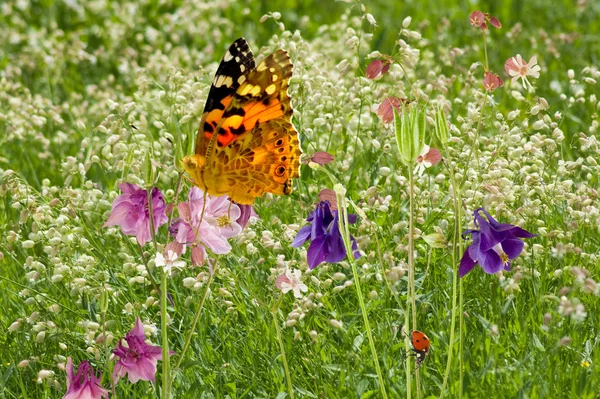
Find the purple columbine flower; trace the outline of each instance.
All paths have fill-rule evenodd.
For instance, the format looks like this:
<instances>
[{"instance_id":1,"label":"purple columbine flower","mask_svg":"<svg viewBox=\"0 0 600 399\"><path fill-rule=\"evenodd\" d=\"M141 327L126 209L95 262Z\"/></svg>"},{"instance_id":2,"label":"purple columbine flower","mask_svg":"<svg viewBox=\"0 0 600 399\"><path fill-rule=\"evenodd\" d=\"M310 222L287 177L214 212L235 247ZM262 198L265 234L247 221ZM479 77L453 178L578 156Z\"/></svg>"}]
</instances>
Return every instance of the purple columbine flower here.
<instances>
[{"instance_id":1,"label":"purple columbine flower","mask_svg":"<svg viewBox=\"0 0 600 399\"><path fill-rule=\"evenodd\" d=\"M293 247L301 247L309 238L311 242L308 249L307 258L309 268L313 269L322 262L334 263L343 260L346 256L346 251L342 236L339 230L338 215L338 210L332 211L329 202L325 201L321 201L317 206L315 210L310 213L307 220L310 224L301 228L291 245ZM351 237L353 250L355 259L360 256L355 239ZM348 214L348 221L352 224L356 222L356 215L352 214Z\"/></svg>"},{"instance_id":2,"label":"purple columbine flower","mask_svg":"<svg viewBox=\"0 0 600 399\"><path fill-rule=\"evenodd\" d=\"M115 365L113 373L113 378L116 382L127 374L130 382L135 383L140 380L152 381L154 384L158 360L162 360L162 348L146 344L145 340L144 327L140 319L137 318L135 327L131 331L127 333L125 338L126 344L120 341L113 352L119 359Z\"/></svg>"},{"instance_id":3,"label":"purple columbine flower","mask_svg":"<svg viewBox=\"0 0 600 399\"><path fill-rule=\"evenodd\" d=\"M135 235L139 244L142 245L152 240L152 236L150 228L150 222L147 191L134 184L124 183L118 187L124 193L117 197L113 203L111 213L109 218L103 227L119 225L123 233L127 235ZM159 227L167 222L168 219L165 213L165 202L164 197L158 188L152 188L153 225L156 233Z\"/></svg>"},{"instance_id":4,"label":"purple columbine flower","mask_svg":"<svg viewBox=\"0 0 600 399\"><path fill-rule=\"evenodd\" d=\"M535 235L517 226L510 224L502 224L497 221L483 208L479 208L474 211L474 224L480 230L468 230L463 233L463 238L470 234L472 237L472 244L467 247L461 260L459 270L460 277L462 277L472 270L476 264L480 265L486 273L493 274L498 272L503 269L509 271L511 261L520 255L524 246L524 242L520 239L534 237ZM480 215L480 211L484 213L487 220Z\"/></svg>"},{"instance_id":5,"label":"purple columbine flower","mask_svg":"<svg viewBox=\"0 0 600 399\"><path fill-rule=\"evenodd\" d=\"M68 357L66 368L67 376L67 391L63 398L64 399L99 399L103 397L108 398L108 390L102 387L100 384L102 377L102 373L100 373L100 377L97 377L93 369L90 365L87 360L80 363L76 374L75 374L71 357Z\"/></svg>"}]
</instances>

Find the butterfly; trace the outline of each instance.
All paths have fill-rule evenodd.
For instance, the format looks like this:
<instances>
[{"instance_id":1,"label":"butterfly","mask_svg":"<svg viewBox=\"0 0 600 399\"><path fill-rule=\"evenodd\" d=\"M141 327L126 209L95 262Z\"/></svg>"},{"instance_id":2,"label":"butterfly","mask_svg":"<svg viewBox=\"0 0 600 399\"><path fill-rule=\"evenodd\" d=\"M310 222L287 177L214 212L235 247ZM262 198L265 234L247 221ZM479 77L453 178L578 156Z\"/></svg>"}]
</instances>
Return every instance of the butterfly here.
<instances>
[{"instance_id":1,"label":"butterfly","mask_svg":"<svg viewBox=\"0 0 600 399\"><path fill-rule=\"evenodd\" d=\"M207 193L214 196L228 195L231 200L240 204L252 204L256 198L268 192L280 195L289 195L292 191L292 179L299 177L299 164L301 152L298 134L291 121L293 112L288 94L289 81L292 75L292 64L286 51L280 49L269 55L257 67L252 53L245 39L240 37L226 51L218 68L206 102L196 140L195 154L183 158L182 165L193 183Z\"/></svg>"},{"instance_id":2,"label":"butterfly","mask_svg":"<svg viewBox=\"0 0 600 399\"><path fill-rule=\"evenodd\" d=\"M414 330L411 334L411 342L413 353L415 357L417 368L421 366L429 352L431 346L429 338L424 333L420 331Z\"/></svg>"}]
</instances>

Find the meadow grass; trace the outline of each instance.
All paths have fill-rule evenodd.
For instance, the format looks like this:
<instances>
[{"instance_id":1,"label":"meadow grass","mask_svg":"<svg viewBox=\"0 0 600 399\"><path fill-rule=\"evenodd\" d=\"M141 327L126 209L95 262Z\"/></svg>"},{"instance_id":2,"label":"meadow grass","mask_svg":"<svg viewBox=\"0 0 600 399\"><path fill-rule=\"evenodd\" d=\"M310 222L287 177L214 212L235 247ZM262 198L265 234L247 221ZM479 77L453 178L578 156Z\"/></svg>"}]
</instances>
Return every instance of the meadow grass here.
<instances>
[{"instance_id":1,"label":"meadow grass","mask_svg":"<svg viewBox=\"0 0 600 399\"><path fill-rule=\"evenodd\" d=\"M189 183L175 196L180 167L174 159L178 142L190 153L214 72L229 43L243 35L259 57L283 47L295 62L290 91L303 152L328 151L337 160L324 168L345 187L349 213L359 213L359 222L348 226L362 253L355 263L387 397L418 397L414 359L406 357L403 329L409 296L409 168L400 159L393 123L384 126L375 109L388 96L415 98L427 106L428 120L425 143L442 151L446 160L415 177L415 308L418 328L430 337L433 346L419 373L420 397L440 397L449 354L453 352L445 398L595 398L600 396L599 302L598 111L599 6L594 2L505 1L474 7L464 1L390 3L385 1L359 3L280 0L271 2L183 1L111 1L79 2L46 0L41 2L7 1L0 8L0 398L53 398L65 395L65 361L88 361L103 374L103 386L111 387L112 350L140 316L154 345L161 345L160 291L151 285L145 263L160 284L160 273L153 260L157 251L149 242L141 254L136 241L115 227L103 228L122 182L148 185L152 179L171 205L186 200ZM334 188L329 175L303 164L291 197L264 196L253 207L259 217L231 242L231 253L212 257L216 271L188 351L176 367L197 307L209 284L209 267L192 267L188 253L184 258L189 266L166 281L172 298L167 328L171 356L172 395L177 398L289 398L282 352L286 358L295 398L378 398L383 396L359 303L352 264L347 260L307 270L306 245L299 249L289 246L325 188ZM452 256L458 228L473 229L472 211L483 206L499 221L518 225L536 234L508 271L490 275L478 267L461 279L464 292L464 335L460 340L458 310L452 307L455 266ZM478 8L499 18L503 27L486 31L488 67L504 79L505 85L490 94L483 89L484 53L481 31L469 24L469 13ZM528 91L503 72L505 60L514 55L537 56L542 74ZM155 383L119 381L115 393L118 398L161 397L161 362ZM300 269L308 290L300 300L280 293L274 281L286 268ZM402 62L377 81L364 78L373 51L397 55ZM452 137L446 144L434 135L433 121L438 107L446 113ZM422 237L435 232L442 236L443 248L431 248ZM451 174L462 182L459 218L453 205L458 191ZM160 251L167 240L167 226L160 227L156 240ZM454 342L450 341L452 314L456 316ZM147 158L151 157L154 172L148 172Z\"/></svg>"}]
</instances>

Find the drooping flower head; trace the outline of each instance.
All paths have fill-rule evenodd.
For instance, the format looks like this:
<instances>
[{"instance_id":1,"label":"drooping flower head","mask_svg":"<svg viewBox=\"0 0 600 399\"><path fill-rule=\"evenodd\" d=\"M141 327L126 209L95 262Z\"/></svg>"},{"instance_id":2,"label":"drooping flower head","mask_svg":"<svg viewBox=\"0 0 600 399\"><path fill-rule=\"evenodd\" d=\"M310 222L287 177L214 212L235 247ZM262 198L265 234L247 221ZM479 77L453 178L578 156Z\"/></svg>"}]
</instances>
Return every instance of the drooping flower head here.
<instances>
[{"instance_id":1,"label":"drooping flower head","mask_svg":"<svg viewBox=\"0 0 600 399\"><path fill-rule=\"evenodd\" d=\"M299 247L309 240L311 241L307 255L308 264L310 269L314 269L318 265L323 262L334 263L343 260L346 256L346 251L341 233L339 229L339 217L338 210L332 211L329 202L320 201L315 210L310 213L307 219L310 224L301 228L291 245L293 247ZM351 236L353 253L355 259L360 256L355 239ZM356 222L356 215L352 214L348 214L348 221L352 224Z\"/></svg>"},{"instance_id":2,"label":"drooping flower head","mask_svg":"<svg viewBox=\"0 0 600 399\"><path fill-rule=\"evenodd\" d=\"M192 262L197 265L203 264L206 256L206 247L216 254L227 254L231 249L228 239L239 235L243 228L237 221L244 222L241 218L243 216L239 205L230 202L227 196L213 197L206 194L206 203L204 192L196 187L191 187L188 197L188 201L178 204L179 218L173 221L169 230L176 241L183 245L183 251L190 245L192 249ZM252 215L252 210L245 209L248 220Z\"/></svg>"},{"instance_id":3,"label":"drooping flower head","mask_svg":"<svg viewBox=\"0 0 600 399\"><path fill-rule=\"evenodd\" d=\"M148 202L148 196L147 191L134 184L127 183L119 184L119 188L123 193L114 200L111 213L104 227L116 225L120 226L123 233L127 235L135 235L139 244L142 245L152 240ZM159 227L167 222L168 219L165 213L165 202L164 197L158 188L152 188L152 200L153 222L155 233L157 232Z\"/></svg>"},{"instance_id":4,"label":"drooping flower head","mask_svg":"<svg viewBox=\"0 0 600 399\"><path fill-rule=\"evenodd\" d=\"M378 109L377 114L381 119L384 124L388 124L394 120L394 108L400 115L403 106L411 102L412 101L405 98L400 98L392 96L383 100Z\"/></svg>"},{"instance_id":5,"label":"drooping flower head","mask_svg":"<svg viewBox=\"0 0 600 399\"><path fill-rule=\"evenodd\" d=\"M113 375L115 383L122 377L127 375L130 382L135 383L140 380L155 382L155 376L157 368L157 361L162 359L162 351L160 347L149 345L145 342L144 325L138 317L135 326L131 331L127 333L125 338L120 341L113 352L118 358L114 368Z\"/></svg>"},{"instance_id":6,"label":"drooping flower head","mask_svg":"<svg viewBox=\"0 0 600 399\"><path fill-rule=\"evenodd\" d=\"M375 79L386 74L389 70L391 64L389 60L385 60L375 59L370 63L366 69L366 73L365 74L368 79Z\"/></svg>"},{"instance_id":7,"label":"drooping flower head","mask_svg":"<svg viewBox=\"0 0 600 399\"><path fill-rule=\"evenodd\" d=\"M472 270L478 263L486 273L493 274L503 270L509 271L511 261L520 255L524 247L523 238L529 238L537 236L515 225L499 223L483 208L479 208L474 211L474 224L478 229L468 230L463 233L463 239L467 234L472 236L472 244L468 246L464 253L460 263L459 272L460 277L462 277ZM481 211L485 215L486 219L481 215Z\"/></svg>"},{"instance_id":8,"label":"drooping flower head","mask_svg":"<svg viewBox=\"0 0 600 399\"><path fill-rule=\"evenodd\" d=\"M293 291L296 298L302 298L302 292L307 292L308 288L301 280L301 276L302 272L296 269L292 270L286 269L285 273L277 277L276 282L276 287L282 291L284 295L285 294L290 291Z\"/></svg>"},{"instance_id":9,"label":"drooping flower head","mask_svg":"<svg viewBox=\"0 0 600 399\"><path fill-rule=\"evenodd\" d=\"M531 57L531 58L527 64L524 60L519 53L515 56L508 59L505 64L505 70L511 77L513 82L521 78L522 80L523 88L527 89L527 85L531 88L532 86L527 77L540 78L540 73L541 67L537 64L537 60L536 56Z\"/></svg>"},{"instance_id":10,"label":"drooping flower head","mask_svg":"<svg viewBox=\"0 0 600 399\"><path fill-rule=\"evenodd\" d=\"M501 24L498 18L492 16L488 13L484 13L480 11L473 11L470 15L469 19L471 25L479 28L483 31L487 30L487 25L486 21L496 28L501 28Z\"/></svg>"},{"instance_id":11,"label":"drooping flower head","mask_svg":"<svg viewBox=\"0 0 600 399\"><path fill-rule=\"evenodd\" d=\"M486 71L485 73L484 80L484 89L487 91L492 92L496 89L503 86L504 84L503 80L496 74L490 71Z\"/></svg>"},{"instance_id":12,"label":"drooping flower head","mask_svg":"<svg viewBox=\"0 0 600 399\"><path fill-rule=\"evenodd\" d=\"M102 377L102 372L98 378L87 360L80 363L76 374L75 374L71 357L68 357L66 368L67 376L66 384L67 386L67 391L63 397L63 399L93 399L108 398L108 390L102 387L100 384Z\"/></svg>"}]
</instances>

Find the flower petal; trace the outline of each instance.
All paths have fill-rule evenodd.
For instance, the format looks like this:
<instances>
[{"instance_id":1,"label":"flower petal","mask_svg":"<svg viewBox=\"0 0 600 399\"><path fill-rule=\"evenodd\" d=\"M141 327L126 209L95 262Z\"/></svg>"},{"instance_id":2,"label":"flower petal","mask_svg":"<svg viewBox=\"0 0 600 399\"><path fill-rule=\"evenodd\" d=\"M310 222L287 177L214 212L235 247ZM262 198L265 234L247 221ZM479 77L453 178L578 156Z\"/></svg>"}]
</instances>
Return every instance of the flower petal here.
<instances>
[{"instance_id":1,"label":"flower petal","mask_svg":"<svg viewBox=\"0 0 600 399\"><path fill-rule=\"evenodd\" d=\"M291 244L291 247L299 247L305 243L309 238L311 235L312 226L311 225L307 225L307 226L302 227L297 234L295 238Z\"/></svg>"},{"instance_id":2,"label":"flower petal","mask_svg":"<svg viewBox=\"0 0 600 399\"><path fill-rule=\"evenodd\" d=\"M473 245L473 244L466 249L461 260L459 268L459 276L462 278L474 268L477 262L469 256L470 252L469 249L474 246Z\"/></svg>"},{"instance_id":3,"label":"flower petal","mask_svg":"<svg viewBox=\"0 0 600 399\"><path fill-rule=\"evenodd\" d=\"M508 256L510 260L514 259L520 255L524 247L523 241L516 239L506 239L501 243L502 249Z\"/></svg>"},{"instance_id":4,"label":"flower petal","mask_svg":"<svg viewBox=\"0 0 600 399\"><path fill-rule=\"evenodd\" d=\"M503 264L500 257L497 252L491 249L481 253L482 257L481 261L481 265L486 273L491 274L497 273L499 271L503 269Z\"/></svg>"},{"instance_id":5,"label":"flower petal","mask_svg":"<svg viewBox=\"0 0 600 399\"><path fill-rule=\"evenodd\" d=\"M307 258L308 264L310 269L313 269L325 260L328 254L327 241L327 236L324 234L313 239L308 249Z\"/></svg>"}]
</instances>

